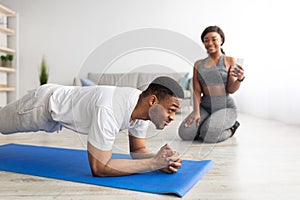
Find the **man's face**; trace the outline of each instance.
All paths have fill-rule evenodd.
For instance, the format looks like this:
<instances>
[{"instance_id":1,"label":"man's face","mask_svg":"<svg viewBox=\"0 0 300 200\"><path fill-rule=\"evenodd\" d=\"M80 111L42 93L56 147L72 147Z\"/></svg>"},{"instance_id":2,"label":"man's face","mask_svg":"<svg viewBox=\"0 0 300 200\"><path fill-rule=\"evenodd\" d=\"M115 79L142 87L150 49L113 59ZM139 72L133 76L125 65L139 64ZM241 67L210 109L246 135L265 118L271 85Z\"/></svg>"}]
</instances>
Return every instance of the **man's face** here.
<instances>
[{"instance_id":1,"label":"man's face","mask_svg":"<svg viewBox=\"0 0 300 200\"><path fill-rule=\"evenodd\" d=\"M162 130L166 126L172 121L173 121L175 117L175 113L176 113L179 108L180 110L182 99L172 96L169 97L166 97L166 98L159 101L151 106L149 112L150 119L156 127L157 129Z\"/></svg>"}]
</instances>

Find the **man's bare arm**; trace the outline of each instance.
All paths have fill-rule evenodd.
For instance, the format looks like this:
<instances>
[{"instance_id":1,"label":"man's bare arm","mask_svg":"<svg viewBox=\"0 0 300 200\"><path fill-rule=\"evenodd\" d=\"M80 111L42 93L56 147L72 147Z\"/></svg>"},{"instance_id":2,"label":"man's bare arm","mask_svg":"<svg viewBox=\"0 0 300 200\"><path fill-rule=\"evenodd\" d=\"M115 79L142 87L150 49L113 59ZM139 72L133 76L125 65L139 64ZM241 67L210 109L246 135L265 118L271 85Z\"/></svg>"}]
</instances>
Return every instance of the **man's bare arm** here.
<instances>
[{"instance_id":1,"label":"man's bare arm","mask_svg":"<svg viewBox=\"0 0 300 200\"><path fill-rule=\"evenodd\" d=\"M173 164L179 158L177 153L175 156L173 152L168 145L163 146L158 153L154 156L150 158L134 160L128 159L111 159L112 151L103 151L96 148L88 142L88 156L91 169L93 176L98 176L102 177L111 176L119 176L128 175L136 173L142 173L161 169L168 166Z\"/></svg>"},{"instance_id":2,"label":"man's bare arm","mask_svg":"<svg viewBox=\"0 0 300 200\"><path fill-rule=\"evenodd\" d=\"M146 142L145 138L139 138L132 136L129 133L129 140L131 156L134 159L141 159L150 158L156 155L146 148ZM181 169L181 164L182 160L180 157L177 161L176 159L175 162L171 165L169 165L161 169L160 170L160 171L171 174L177 172L180 167ZM177 153L172 150L174 154Z\"/></svg>"},{"instance_id":3,"label":"man's bare arm","mask_svg":"<svg viewBox=\"0 0 300 200\"><path fill-rule=\"evenodd\" d=\"M146 145L146 141L145 138L139 138L132 136L129 133L129 144L131 157L134 159L141 159L152 158L155 154L148 149L147 149Z\"/></svg>"}]
</instances>

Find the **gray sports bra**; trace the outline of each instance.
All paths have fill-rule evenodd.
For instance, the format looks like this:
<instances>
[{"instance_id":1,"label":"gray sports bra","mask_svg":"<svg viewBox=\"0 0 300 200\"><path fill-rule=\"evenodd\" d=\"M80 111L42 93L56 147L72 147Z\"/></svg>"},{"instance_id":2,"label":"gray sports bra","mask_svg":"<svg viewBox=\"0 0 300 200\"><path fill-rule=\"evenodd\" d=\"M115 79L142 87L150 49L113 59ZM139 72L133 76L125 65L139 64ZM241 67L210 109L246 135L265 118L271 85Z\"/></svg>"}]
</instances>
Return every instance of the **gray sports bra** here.
<instances>
[{"instance_id":1,"label":"gray sports bra","mask_svg":"<svg viewBox=\"0 0 300 200\"><path fill-rule=\"evenodd\" d=\"M197 68L198 72L198 79L202 87L209 86L223 85L226 86L227 84L228 77L228 73L226 70L226 68L224 60L224 55L222 55L219 61L216 66L209 67L205 67L205 64L209 58L209 57L206 58L201 61Z\"/></svg>"}]
</instances>

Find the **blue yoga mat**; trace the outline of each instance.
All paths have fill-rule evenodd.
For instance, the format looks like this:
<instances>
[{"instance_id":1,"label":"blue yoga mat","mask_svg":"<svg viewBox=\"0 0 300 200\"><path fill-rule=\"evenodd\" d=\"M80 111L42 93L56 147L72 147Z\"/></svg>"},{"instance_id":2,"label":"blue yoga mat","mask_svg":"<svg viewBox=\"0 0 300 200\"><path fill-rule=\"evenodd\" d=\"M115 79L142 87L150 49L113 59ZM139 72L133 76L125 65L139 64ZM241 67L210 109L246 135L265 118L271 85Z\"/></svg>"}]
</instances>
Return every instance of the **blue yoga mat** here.
<instances>
[{"instance_id":1,"label":"blue yoga mat","mask_svg":"<svg viewBox=\"0 0 300 200\"><path fill-rule=\"evenodd\" d=\"M171 174L167 174L157 171L147 173L130 175L131 176L109 177L102 178L100 177L92 177L90 170L86 150L79 150L59 148L37 146L14 144L0 145L0 170L44 177L70 181L97 185L146 192L162 194L164 193L175 194L181 197L185 195L204 175L212 166L213 162L209 160L195 161L187 160L183 160L182 167L177 173ZM128 158L128 155L118 154L114 154L113 158Z\"/></svg>"}]
</instances>

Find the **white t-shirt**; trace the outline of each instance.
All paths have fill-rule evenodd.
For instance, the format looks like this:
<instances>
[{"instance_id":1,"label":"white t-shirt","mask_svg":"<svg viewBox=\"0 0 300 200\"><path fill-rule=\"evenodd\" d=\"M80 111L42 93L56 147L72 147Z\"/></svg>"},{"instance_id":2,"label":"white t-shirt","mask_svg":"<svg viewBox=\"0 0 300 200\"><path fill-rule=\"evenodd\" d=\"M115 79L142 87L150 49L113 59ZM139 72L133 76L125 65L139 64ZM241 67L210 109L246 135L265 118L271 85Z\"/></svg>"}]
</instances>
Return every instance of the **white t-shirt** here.
<instances>
[{"instance_id":1,"label":"white t-shirt","mask_svg":"<svg viewBox=\"0 0 300 200\"><path fill-rule=\"evenodd\" d=\"M117 133L128 128L129 133L135 137L144 138L150 121L140 120L131 121L131 115L137 103L141 91L134 88L109 86L92 86L86 87L66 86L62 86L55 90L49 101L49 108L53 120L60 122L65 127L80 133L88 134L88 141L95 147L104 151L111 150Z\"/></svg>"}]
</instances>

